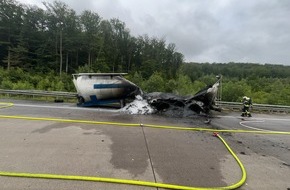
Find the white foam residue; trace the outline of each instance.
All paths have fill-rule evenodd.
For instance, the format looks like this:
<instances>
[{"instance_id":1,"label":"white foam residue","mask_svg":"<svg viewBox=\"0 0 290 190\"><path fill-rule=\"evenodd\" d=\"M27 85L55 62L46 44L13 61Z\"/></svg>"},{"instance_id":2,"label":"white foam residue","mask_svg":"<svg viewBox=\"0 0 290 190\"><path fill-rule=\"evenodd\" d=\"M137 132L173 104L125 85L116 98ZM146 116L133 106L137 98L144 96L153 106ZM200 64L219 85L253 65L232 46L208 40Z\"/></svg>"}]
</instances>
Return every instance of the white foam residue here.
<instances>
[{"instance_id":1,"label":"white foam residue","mask_svg":"<svg viewBox=\"0 0 290 190\"><path fill-rule=\"evenodd\" d=\"M139 95L137 95L135 100L121 109L120 111L123 112L130 114L140 114L142 115L146 114L150 114L154 112L154 109L148 104L147 100L145 100Z\"/></svg>"}]
</instances>

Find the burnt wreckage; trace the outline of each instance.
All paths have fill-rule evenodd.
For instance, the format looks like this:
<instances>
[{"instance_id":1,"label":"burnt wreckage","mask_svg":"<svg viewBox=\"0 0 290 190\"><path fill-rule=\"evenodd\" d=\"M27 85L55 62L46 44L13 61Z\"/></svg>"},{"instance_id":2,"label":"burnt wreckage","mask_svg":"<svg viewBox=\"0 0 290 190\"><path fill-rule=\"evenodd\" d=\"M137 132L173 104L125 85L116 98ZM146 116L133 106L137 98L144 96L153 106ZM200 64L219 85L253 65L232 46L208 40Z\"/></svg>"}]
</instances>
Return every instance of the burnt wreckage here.
<instances>
[{"instance_id":1,"label":"burnt wreckage","mask_svg":"<svg viewBox=\"0 0 290 190\"><path fill-rule=\"evenodd\" d=\"M217 105L216 107L215 101L217 96L218 90L220 84L221 78L222 77L218 76L218 80L212 85L210 85L196 93L195 95L187 97L179 96L170 93L166 93L156 92L145 94L143 96L144 100L145 98L149 104L159 112L174 112L175 116L177 114L182 115L186 114L188 111L192 112L192 111L198 114L202 113L206 114L210 114L210 110L221 111L221 107L220 109Z\"/></svg>"},{"instance_id":2,"label":"burnt wreckage","mask_svg":"<svg viewBox=\"0 0 290 190\"><path fill-rule=\"evenodd\" d=\"M155 92L146 94L144 94L140 88L132 82L127 80L122 76L127 73L81 73L77 74L73 74L73 81L78 93L79 106L89 106L89 107L107 104L110 104L119 102L121 107L123 107L125 103L125 99L129 99L133 97L141 96L149 105L155 112L164 113L177 116L185 116L194 112L198 114L202 113L209 114L210 110L215 110L220 111L220 108L215 105L215 101L220 83L222 77L218 76L217 82L197 92L194 96L184 97L168 93Z\"/></svg>"}]
</instances>

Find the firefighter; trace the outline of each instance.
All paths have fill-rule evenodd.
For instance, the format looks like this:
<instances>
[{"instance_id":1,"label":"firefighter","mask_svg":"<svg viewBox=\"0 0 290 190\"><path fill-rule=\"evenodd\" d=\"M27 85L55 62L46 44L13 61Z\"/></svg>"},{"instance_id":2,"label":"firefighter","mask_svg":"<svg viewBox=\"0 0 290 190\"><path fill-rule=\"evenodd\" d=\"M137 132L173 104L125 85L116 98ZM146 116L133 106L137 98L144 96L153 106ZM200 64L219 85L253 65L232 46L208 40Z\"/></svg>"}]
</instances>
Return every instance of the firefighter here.
<instances>
[{"instance_id":1,"label":"firefighter","mask_svg":"<svg viewBox=\"0 0 290 190\"><path fill-rule=\"evenodd\" d=\"M246 96L244 96L242 102L243 104L242 115L240 116L245 117L252 117L250 111L250 107L252 107L252 102L251 98L250 98Z\"/></svg>"}]
</instances>

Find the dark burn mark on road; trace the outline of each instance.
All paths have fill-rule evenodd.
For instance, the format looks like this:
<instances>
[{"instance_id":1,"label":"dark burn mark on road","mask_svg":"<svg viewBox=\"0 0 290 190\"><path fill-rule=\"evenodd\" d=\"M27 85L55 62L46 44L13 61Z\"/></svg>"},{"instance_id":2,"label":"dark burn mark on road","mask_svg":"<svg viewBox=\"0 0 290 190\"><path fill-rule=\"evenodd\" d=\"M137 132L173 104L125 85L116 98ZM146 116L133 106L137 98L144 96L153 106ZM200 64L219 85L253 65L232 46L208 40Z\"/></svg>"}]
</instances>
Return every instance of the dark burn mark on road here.
<instances>
[{"instance_id":1,"label":"dark burn mark on road","mask_svg":"<svg viewBox=\"0 0 290 190\"><path fill-rule=\"evenodd\" d=\"M73 124L67 123L53 123L55 124L51 124L39 129L37 129L31 132L34 133L46 133L54 129L60 129L68 127L69 127Z\"/></svg>"},{"instance_id":2,"label":"dark burn mark on road","mask_svg":"<svg viewBox=\"0 0 290 190\"><path fill-rule=\"evenodd\" d=\"M110 162L116 169L122 169L126 170L136 177L137 176L145 172L149 166L149 162L146 148L144 142L144 138L141 131L140 132L141 128L136 128L136 130L129 129L125 128L120 129L119 127L114 130L106 130L106 135L110 136L112 142L111 147L112 156ZM131 136L128 138L124 139L125 136L128 136L128 134Z\"/></svg>"},{"instance_id":3,"label":"dark burn mark on road","mask_svg":"<svg viewBox=\"0 0 290 190\"><path fill-rule=\"evenodd\" d=\"M41 134L49 132L52 130L57 129L63 129L69 127L78 127L84 130L95 130L95 132L84 132L83 135L92 135L99 134L99 131L95 126L91 125L83 124L79 123L75 124L69 123L53 123L55 124L51 124L39 129L32 131L32 133L41 133Z\"/></svg>"}]
</instances>

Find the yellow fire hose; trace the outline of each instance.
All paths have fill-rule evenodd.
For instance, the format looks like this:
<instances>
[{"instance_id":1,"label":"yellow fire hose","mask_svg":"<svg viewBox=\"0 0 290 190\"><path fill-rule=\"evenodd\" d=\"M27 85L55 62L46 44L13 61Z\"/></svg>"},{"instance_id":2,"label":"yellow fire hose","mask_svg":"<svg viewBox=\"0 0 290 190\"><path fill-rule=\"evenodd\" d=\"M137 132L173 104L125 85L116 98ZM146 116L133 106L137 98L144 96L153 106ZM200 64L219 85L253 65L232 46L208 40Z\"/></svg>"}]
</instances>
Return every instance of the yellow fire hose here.
<instances>
[{"instance_id":1,"label":"yellow fire hose","mask_svg":"<svg viewBox=\"0 0 290 190\"><path fill-rule=\"evenodd\" d=\"M145 181L131 180L122 179L110 178L97 177L89 176L78 176L68 175L46 174L30 173L10 172L0 171L0 175L3 176L16 177L35 178L50 179L71 180L85 181L100 182L116 183L121 184L135 185L153 187L170 189L189 190L209 190L213 189L218 190L216 189L226 190L235 189L241 186L245 183L246 179L246 171L243 165L239 159L222 137L215 133L215 136L219 138L223 143L235 159L240 167L242 173L242 177L240 181L237 183L233 185L224 187L193 187L177 185L169 184L158 183Z\"/></svg>"},{"instance_id":2,"label":"yellow fire hose","mask_svg":"<svg viewBox=\"0 0 290 190\"><path fill-rule=\"evenodd\" d=\"M226 142L217 132L242 133L267 134L277 134L290 135L290 132L264 131L238 130L219 130L215 129L195 128L184 127L166 126L157 125L135 124L129 123L107 122L96 121L80 120L67 119L51 118L42 118L36 117L18 116L0 115L0 118L29 120L48 121L63 122L76 123L95 124L110 125L128 127L145 127L163 129L179 130L198 131L213 132L215 136L219 138L230 153L234 158L238 164L241 170L242 174L240 181L233 185L222 187L193 187L177 185L169 184L158 183L145 181L131 180L111 178L96 177L90 176L80 176L68 175L48 174L28 173L14 172L10 172L0 171L0 176L20 177L31 178L53 179L68 180L88 181L97 182L103 182L123 184L144 186L162 188L170 189L191 190L208 190L212 189L215 190L219 189L224 190L236 189L244 184L246 180L246 171L243 165L237 156L232 150ZM13 106L13 103L0 103L0 108L4 108Z\"/></svg>"}]
</instances>

